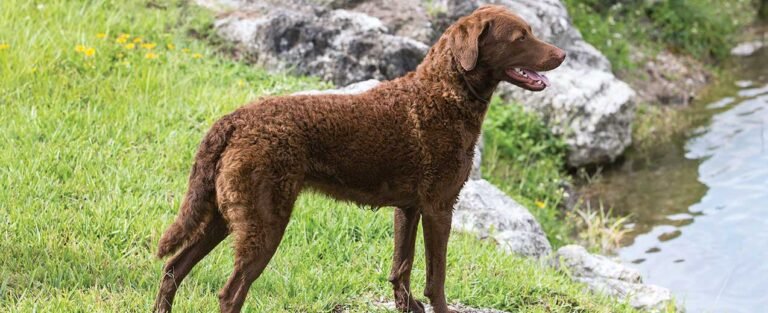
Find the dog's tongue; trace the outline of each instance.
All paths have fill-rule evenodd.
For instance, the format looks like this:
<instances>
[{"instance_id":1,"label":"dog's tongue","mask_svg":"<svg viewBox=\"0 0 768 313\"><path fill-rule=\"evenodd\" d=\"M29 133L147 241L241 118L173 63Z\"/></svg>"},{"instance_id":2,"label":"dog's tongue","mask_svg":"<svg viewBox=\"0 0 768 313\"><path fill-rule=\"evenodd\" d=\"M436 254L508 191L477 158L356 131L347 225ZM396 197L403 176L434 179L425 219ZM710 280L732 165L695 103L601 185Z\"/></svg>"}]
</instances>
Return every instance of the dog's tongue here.
<instances>
[{"instance_id":1,"label":"dog's tongue","mask_svg":"<svg viewBox=\"0 0 768 313\"><path fill-rule=\"evenodd\" d=\"M531 79L541 81L544 85L548 87L550 83L549 79L544 75L531 70L525 69L523 67L522 71Z\"/></svg>"}]
</instances>

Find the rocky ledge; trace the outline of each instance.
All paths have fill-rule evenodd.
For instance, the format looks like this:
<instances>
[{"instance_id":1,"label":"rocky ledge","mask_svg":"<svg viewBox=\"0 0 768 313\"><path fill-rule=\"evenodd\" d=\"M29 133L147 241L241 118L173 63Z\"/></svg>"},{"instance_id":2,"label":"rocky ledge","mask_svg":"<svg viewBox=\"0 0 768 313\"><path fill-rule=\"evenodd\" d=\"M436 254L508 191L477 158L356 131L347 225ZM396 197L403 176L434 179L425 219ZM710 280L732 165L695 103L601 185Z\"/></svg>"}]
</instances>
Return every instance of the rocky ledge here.
<instances>
[{"instance_id":1,"label":"rocky ledge","mask_svg":"<svg viewBox=\"0 0 768 313\"><path fill-rule=\"evenodd\" d=\"M560 247L550 260L551 266L566 273L575 280L586 284L592 291L625 300L635 308L651 312L663 312L674 300L670 290L654 285L644 284L639 272L620 263L615 262L604 256L591 254L583 247L576 245Z\"/></svg>"},{"instance_id":2,"label":"rocky ledge","mask_svg":"<svg viewBox=\"0 0 768 313\"><path fill-rule=\"evenodd\" d=\"M448 307L458 313L510 313L508 312L499 310L483 308L474 308L461 304L453 304ZM390 310L396 310L396 306L394 302L380 302L378 303L374 303L374 306ZM433 309L428 303L424 303L426 313L434 313Z\"/></svg>"}]
</instances>

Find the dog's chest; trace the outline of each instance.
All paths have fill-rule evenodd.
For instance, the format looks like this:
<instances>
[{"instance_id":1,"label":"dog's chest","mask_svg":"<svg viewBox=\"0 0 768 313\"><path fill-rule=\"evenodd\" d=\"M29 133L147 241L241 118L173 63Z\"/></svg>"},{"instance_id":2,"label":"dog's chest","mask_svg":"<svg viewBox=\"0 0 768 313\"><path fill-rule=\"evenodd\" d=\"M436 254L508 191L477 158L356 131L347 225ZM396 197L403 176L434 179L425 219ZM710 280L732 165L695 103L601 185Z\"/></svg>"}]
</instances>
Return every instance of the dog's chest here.
<instances>
[{"instance_id":1,"label":"dog's chest","mask_svg":"<svg viewBox=\"0 0 768 313\"><path fill-rule=\"evenodd\" d=\"M459 192L469 175L473 161L477 136L469 132L448 129L433 133L428 143L425 158L424 178L422 182L426 196L435 199L423 199L429 201L440 199L451 201Z\"/></svg>"}]
</instances>

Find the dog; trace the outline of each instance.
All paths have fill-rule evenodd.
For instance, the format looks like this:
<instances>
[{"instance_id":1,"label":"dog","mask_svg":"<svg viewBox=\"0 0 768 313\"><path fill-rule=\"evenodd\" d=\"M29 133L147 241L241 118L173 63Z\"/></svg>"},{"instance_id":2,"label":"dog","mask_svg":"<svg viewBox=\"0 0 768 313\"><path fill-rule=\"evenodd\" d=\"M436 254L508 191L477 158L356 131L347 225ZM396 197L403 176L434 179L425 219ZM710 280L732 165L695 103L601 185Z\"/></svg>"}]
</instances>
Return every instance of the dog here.
<instances>
[{"instance_id":1,"label":"dog","mask_svg":"<svg viewBox=\"0 0 768 313\"><path fill-rule=\"evenodd\" d=\"M305 189L321 192L337 199L374 207L394 207L395 248L390 277L398 310L423 313L425 306L411 296L410 279L418 223L422 220L426 255L426 287L424 293L437 313L450 312L444 293L447 248L454 204L470 172L474 150L491 97L498 84L503 81L531 91L542 91L549 85L548 79L538 72L556 69L567 57L564 51L535 37L530 27L523 19L501 6L483 6L448 28L415 71L356 95L273 96L245 106L215 122L200 144L189 179L189 186L176 219L160 239L157 255L161 258L179 252L166 263L154 310L170 313L178 286L194 266L228 235L233 235L235 258L234 272L219 294L221 312L239 312L251 285L260 275L274 254L282 238L298 194Z\"/></svg>"}]
</instances>

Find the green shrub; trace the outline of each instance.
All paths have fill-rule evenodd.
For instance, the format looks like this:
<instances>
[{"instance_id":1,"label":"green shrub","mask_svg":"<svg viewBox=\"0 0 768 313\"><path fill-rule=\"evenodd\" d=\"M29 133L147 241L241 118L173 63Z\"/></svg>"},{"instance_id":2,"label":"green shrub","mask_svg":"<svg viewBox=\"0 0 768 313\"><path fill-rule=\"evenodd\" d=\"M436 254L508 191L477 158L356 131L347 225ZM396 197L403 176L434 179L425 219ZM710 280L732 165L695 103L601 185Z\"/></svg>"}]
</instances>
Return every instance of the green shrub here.
<instances>
[{"instance_id":1,"label":"green shrub","mask_svg":"<svg viewBox=\"0 0 768 313\"><path fill-rule=\"evenodd\" d=\"M647 14L653 25L659 40L675 48L699 57L721 60L728 56L730 49L734 42L734 35L738 28L739 24L733 21L731 17L722 10L724 5L723 1L701 0L671 0L659 2L647 9Z\"/></svg>"},{"instance_id":2,"label":"green shrub","mask_svg":"<svg viewBox=\"0 0 768 313\"><path fill-rule=\"evenodd\" d=\"M563 140L553 134L537 115L526 111L521 106L512 104L504 105L497 98L489 109L484 126L484 136L485 140L483 172L487 179L512 196L532 211L544 228L553 244L557 246L567 240L568 233L557 208L563 200L563 193L559 185L568 176L563 172L566 149Z\"/></svg>"},{"instance_id":3,"label":"green shrub","mask_svg":"<svg viewBox=\"0 0 768 313\"><path fill-rule=\"evenodd\" d=\"M621 70L630 69L634 66L630 58L630 54L631 44L628 39L627 34L629 33L627 25L623 19L616 19L609 13L610 9L608 2L614 2L607 0L565 0L575 26L580 30L585 40L593 45L604 54L610 61L615 70Z\"/></svg>"},{"instance_id":4,"label":"green shrub","mask_svg":"<svg viewBox=\"0 0 768 313\"><path fill-rule=\"evenodd\" d=\"M755 15L752 0L680 0L652 1L630 0L626 1L608 0L564 0L577 28L581 30L585 40L593 45L607 56L616 70L631 69L635 65L630 57L631 49L647 49L651 51L667 47L678 52L691 55L708 61L721 61L727 56L735 41L735 33Z\"/></svg>"}]
</instances>

